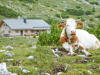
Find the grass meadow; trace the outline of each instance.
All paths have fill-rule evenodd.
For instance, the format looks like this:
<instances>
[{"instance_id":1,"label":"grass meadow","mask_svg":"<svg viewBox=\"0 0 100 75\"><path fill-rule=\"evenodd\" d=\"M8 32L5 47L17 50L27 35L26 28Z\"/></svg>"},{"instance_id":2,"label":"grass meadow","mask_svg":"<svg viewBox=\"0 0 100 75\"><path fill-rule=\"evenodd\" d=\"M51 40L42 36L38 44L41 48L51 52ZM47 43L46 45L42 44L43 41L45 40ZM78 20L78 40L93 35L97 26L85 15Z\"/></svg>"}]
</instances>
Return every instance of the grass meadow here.
<instances>
[{"instance_id":1,"label":"grass meadow","mask_svg":"<svg viewBox=\"0 0 100 75\"><path fill-rule=\"evenodd\" d=\"M7 63L8 70L11 72L16 73L19 75L48 75L45 73L50 73L51 75L55 75L61 70L62 72L62 74L60 75L99 75L100 73L100 50L90 50L88 51L94 55L91 57L85 57L87 58L76 56L62 56L57 58L56 57L57 61L55 60L55 56L52 51L51 48L53 48L56 46L42 46L38 44L36 44L37 42L37 38L18 37L14 38L0 38L0 50L4 50L4 46L5 47L9 45L15 48L13 50L5 49L8 51L10 51L8 52L15 54L11 57L6 55L2 52L0 52L0 63L5 62ZM19 68L22 67L22 69L26 69L30 71L29 73L23 73L21 69ZM30 60L26 58L29 56L34 56L34 59ZM6 59L10 59L11 58L14 60L8 61L4 60ZM67 68L65 70L61 69L60 69L61 67L63 68ZM59 69L59 64L60 66L60 67ZM35 46L37 47L34 47Z\"/></svg>"}]
</instances>

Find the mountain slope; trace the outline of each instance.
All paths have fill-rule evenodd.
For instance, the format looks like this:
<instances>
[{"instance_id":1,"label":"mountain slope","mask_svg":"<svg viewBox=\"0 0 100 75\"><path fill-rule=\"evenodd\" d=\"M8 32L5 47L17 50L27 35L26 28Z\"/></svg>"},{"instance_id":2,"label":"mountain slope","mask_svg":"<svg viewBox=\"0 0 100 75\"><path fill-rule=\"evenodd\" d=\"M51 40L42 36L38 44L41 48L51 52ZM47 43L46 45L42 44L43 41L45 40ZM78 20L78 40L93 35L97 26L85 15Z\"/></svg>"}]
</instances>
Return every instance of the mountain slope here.
<instances>
[{"instance_id":1,"label":"mountain slope","mask_svg":"<svg viewBox=\"0 0 100 75\"><path fill-rule=\"evenodd\" d=\"M71 8L75 9L75 7L80 7L85 11L92 11L93 7L95 7L95 11L94 14L87 16L89 15L82 15L82 17L86 18L84 19L89 19L94 18L99 15L100 10L98 9L100 9L99 0L0 0L0 6L3 6L7 8L8 10L8 8L12 10L17 13L20 13L22 17L23 16L27 16L29 18L40 18L44 19L53 18L60 18L55 15L58 14L59 14L66 11L67 9L71 9ZM69 17L79 18L81 16L72 15L68 14ZM65 14L67 14L66 12ZM1 13L0 15L2 15ZM4 17L6 17L5 15Z\"/></svg>"}]
</instances>

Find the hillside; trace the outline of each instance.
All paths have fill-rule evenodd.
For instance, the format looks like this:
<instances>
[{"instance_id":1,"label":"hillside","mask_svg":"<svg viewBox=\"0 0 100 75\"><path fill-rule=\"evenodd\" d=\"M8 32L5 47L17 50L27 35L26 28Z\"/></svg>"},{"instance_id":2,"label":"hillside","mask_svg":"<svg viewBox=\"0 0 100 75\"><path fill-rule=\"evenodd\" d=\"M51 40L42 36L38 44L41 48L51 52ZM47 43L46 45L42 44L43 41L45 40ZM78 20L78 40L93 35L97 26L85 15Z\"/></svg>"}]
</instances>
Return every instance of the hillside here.
<instances>
[{"instance_id":1,"label":"hillside","mask_svg":"<svg viewBox=\"0 0 100 75\"><path fill-rule=\"evenodd\" d=\"M0 0L0 15L0 19L9 18L14 18L18 16L18 15L23 16L27 16L29 18L41 18L46 20L46 19L50 18L54 18L59 19L59 14L63 14L61 15L65 18L69 17L80 18L80 17L84 19L82 20L88 20L85 22L92 21L97 22L100 17L99 15L100 9L99 11L100 7L100 1L98 0ZM78 10L73 10L74 13L76 11L76 14L78 11L80 14L80 7L82 10L82 12L86 12L80 15L74 14L72 12L72 15L70 10L66 12L66 10L71 9L79 9L79 11ZM2 7L3 9L2 11L1 9ZM91 12L94 11L93 13Z\"/></svg>"}]
</instances>

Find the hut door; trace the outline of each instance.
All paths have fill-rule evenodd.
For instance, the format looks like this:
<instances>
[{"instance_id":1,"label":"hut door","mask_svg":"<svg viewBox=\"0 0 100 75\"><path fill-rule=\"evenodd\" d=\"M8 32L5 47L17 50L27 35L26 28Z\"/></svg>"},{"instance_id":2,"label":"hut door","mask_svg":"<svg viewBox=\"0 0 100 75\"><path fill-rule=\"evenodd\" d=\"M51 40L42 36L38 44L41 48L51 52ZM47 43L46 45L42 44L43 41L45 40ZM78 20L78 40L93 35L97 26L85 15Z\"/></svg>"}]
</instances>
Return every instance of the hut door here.
<instances>
[{"instance_id":1,"label":"hut door","mask_svg":"<svg viewBox=\"0 0 100 75\"><path fill-rule=\"evenodd\" d=\"M21 36L23 36L23 30L21 30Z\"/></svg>"}]
</instances>

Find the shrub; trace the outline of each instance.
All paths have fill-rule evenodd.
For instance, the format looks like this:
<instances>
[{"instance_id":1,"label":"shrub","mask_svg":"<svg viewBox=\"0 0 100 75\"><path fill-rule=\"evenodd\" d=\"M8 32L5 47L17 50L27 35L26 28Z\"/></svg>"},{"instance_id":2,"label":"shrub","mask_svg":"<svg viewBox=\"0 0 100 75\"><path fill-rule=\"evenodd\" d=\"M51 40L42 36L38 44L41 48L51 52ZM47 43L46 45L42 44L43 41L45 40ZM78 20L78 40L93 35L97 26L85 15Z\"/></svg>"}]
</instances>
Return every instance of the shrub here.
<instances>
[{"instance_id":1,"label":"shrub","mask_svg":"<svg viewBox=\"0 0 100 75\"><path fill-rule=\"evenodd\" d=\"M78 9L82 7L80 6L76 6L77 9L78 7Z\"/></svg>"},{"instance_id":2,"label":"shrub","mask_svg":"<svg viewBox=\"0 0 100 75\"><path fill-rule=\"evenodd\" d=\"M97 16L96 17L96 18L100 18L100 15L99 15Z\"/></svg>"},{"instance_id":3,"label":"shrub","mask_svg":"<svg viewBox=\"0 0 100 75\"><path fill-rule=\"evenodd\" d=\"M94 21L94 18L92 17L91 16L89 20L91 21Z\"/></svg>"},{"instance_id":4,"label":"shrub","mask_svg":"<svg viewBox=\"0 0 100 75\"><path fill-rule=\"evenodd\" d=\"M82 8L78 9L77 8L73 8L71 9L67 9L66 13L67 11L70 15L74 15L79 16L84 15L84 10Z\"/></svg>"},{"instance_id":5,"label":"shrub","mask_svg":"<svg viewBox=\"0 0 100 75\"><path fill-rule=\"evenodd\" d=\"M94 2L90 2L90 4L94 4L98 5L99 3L95 1Z\"/></svg>"},{"instance_id":6,"label":"shrub","mask_svg":"<svg viewBox=\"0 0 100 75\"><path fill-rule=\"evenodd\" d=\"M68 13L63 12L61 15L62 18L68 18L70 17L66 14ZM56 14L56 17L60 18L60 14Z\"/></svg>"},{"instance_id":7,"label":"shrub","mask_svg":"<svg viewBox=\"0 0 100 75\"><path fill-rule=\"evenodd\" d=\"M39 0L18 0L20 1L27 2L32 2L34 3Z\"/></svg>"},{"instance_id":8,"label":"shrub","mask_svg":"<svg viewBox=\"0 0 100 75\"><path fill-rule=\"evenodd\" d=\"M16 17L20 15L20 14L14 11L13 10L8 8L4 6L0 6L0 15L4 15L3 16L11 18L12 17Z\"/></svg>"},{"instance_id":9,"label":"shrub","mask_svg":"<svg viewBox=\"0 0 100 75\"><path fill-rule=\"evenodd\" d=\"M58 22L55 21L57 20L53 21L52 19L51 26L51 33L49 34L46 32L44 32L39 34L38 44L43 45L60 45L59 40L61 32L62 31L57 28Z\"/></svg>"},{"instance_id":10,"label":"shrub","mask_svg":"<svg viewBox=\"0 0 100 75\"><path fill-rule=\"evenodd\" d=\"M88 1L90 0L85 0Z\"/></svg>"},{"instance_id":11,"label":"shrub","mask_svg":"<svg viewBox=\"0 0 100 75\"><path fill-rule=\"evenodd\" d=\"M87 15L91 15L92 13L92 11L88 10L84 13Z\"/></svg>"},{"instance_id":12,"label":"shrub","mask_svg":"<svg viewBox=\"0 0 100 75\"><path fill-rule=\"evenodd\" d=\"M94 6L92 9L92 12L95 12L96 10Z\"/></svg>"},{"instance_id":13,"label":"shrub","mask_svg":"<svg viewBox=\"0 0 100 75\"><path fill-rule=\"evenodd\" d=\"M70 17L66 14L68 13L63 13L61 14L62 18L68 18Z\"/></svg>"},{"instance_id":14,"label":"shrub","mask_svg":"<svg viewBox=\"0 0 100 75\"><path fill-rule=\"evenodd\" d=\"M81 21L85 21L85 18L82 16L78 16L77 19L81 19Z\"/></svg>"}]
</instances>

